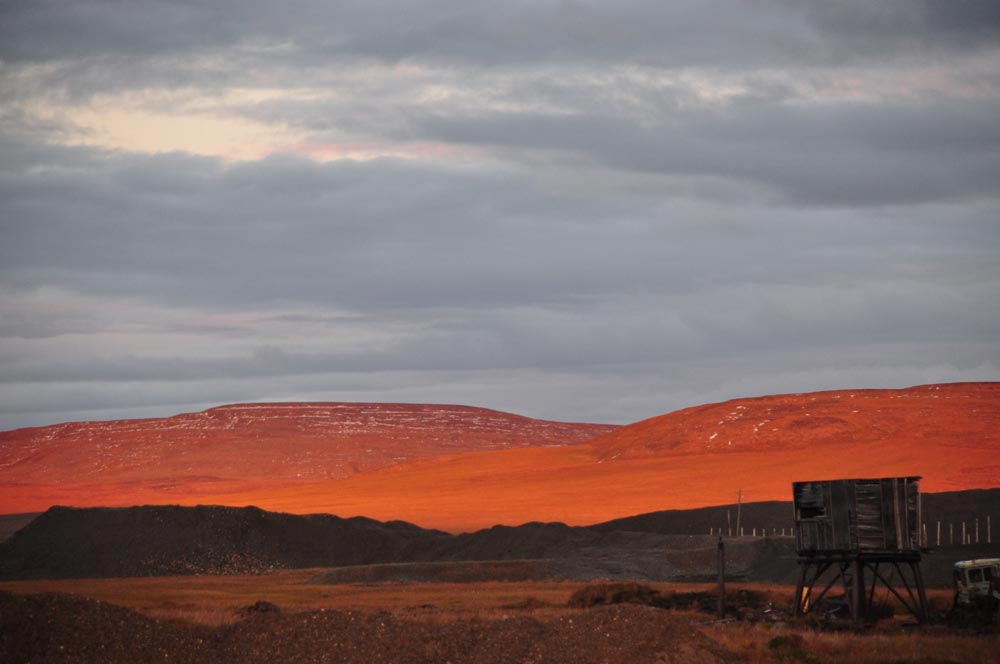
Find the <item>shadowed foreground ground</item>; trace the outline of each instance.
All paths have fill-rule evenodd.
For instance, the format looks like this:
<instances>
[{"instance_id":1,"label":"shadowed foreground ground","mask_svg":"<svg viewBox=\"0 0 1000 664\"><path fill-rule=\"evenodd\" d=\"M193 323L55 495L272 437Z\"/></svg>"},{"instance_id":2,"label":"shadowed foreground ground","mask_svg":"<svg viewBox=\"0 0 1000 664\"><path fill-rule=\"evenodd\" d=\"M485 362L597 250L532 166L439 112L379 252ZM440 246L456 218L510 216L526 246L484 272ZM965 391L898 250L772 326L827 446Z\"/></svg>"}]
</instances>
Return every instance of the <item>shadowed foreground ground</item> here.
<instances>
[{"instance_id":1,"label":"shadowed foreground ground","mask_svg":"<svg viewBox=\"0 0 1000 664\"><path fill-rule=\"evenodd\" d=\"M693 592L660 595L670 609L635 604L593 605L573 601L578 595L591 599L597 586L565 583L493 584L401 584L325 587L298 583L294 589L246 578L236 587L232 578L162 577L158 579L88 581L92 590L119 593L137 610L86 597L61 593L13 594L0 591L0 662L308 662L428 664L433 663L598 663L792 662L882 664L992 663L1000 649L1000 637L993 627L911 626L904 615L861 630L792 619L775 603L790 590L781 586L744 592L733 587L728 615L740 618L719 623L700 601L685 609L683 599L703 600L711 593ZM160 585L171 581L207 592L187 596L193 601L176 604ZM218 607L251 594L283 602L280 607L265 600L224 610ZM148 584L146 598L135 596L133 582ZM302 608L318 600L326 603L326 608ZM43 582L17 582L24 590ZM940 596L931 600L940 614ZM643 592L657 594L647 586L639 586Z\"/></svg>"},{"instance_id":2,"label":"shadowed foreground ground","mask_svg":"<svg viewBox=\"0 0 1000 664\"><path fill-rule=\"evenodd\" d=\"M667 611L627 604L541 617L526 615L490 620L458 619L431 621L398 617L385 611L359 612L328 610L288 613L266 605L247 611L245 620L215 628L158 621L128 609L86 598L55 594L20 596L0 594L0 661L11 662L264 662L423 663L454 662L483 663L526 662L731 662L731 653L696 630L689 621Z\"/></svg>"}]
</instances>

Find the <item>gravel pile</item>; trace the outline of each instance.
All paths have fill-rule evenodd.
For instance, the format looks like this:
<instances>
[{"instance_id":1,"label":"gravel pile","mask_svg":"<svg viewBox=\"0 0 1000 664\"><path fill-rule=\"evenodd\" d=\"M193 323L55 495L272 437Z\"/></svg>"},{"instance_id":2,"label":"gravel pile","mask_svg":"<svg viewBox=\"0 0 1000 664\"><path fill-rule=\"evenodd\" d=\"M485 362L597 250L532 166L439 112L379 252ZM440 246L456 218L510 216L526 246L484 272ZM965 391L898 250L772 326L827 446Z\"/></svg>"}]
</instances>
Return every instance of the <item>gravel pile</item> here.
<instances>
[{"instance_id":1,"label":"gravel pile","mask_svg":"<svg viewBox=\"0 0 1000 664\"><path fill-rule=\"evenodd\" d=\"M201 645L212 640L211 629L194 626L182 628L149 618L129 609L89 598L52 593L24 596L0 592L0 662L153 662L172 661L191 662L211 660L199 660Z\"/></svg>"}]
</instances>

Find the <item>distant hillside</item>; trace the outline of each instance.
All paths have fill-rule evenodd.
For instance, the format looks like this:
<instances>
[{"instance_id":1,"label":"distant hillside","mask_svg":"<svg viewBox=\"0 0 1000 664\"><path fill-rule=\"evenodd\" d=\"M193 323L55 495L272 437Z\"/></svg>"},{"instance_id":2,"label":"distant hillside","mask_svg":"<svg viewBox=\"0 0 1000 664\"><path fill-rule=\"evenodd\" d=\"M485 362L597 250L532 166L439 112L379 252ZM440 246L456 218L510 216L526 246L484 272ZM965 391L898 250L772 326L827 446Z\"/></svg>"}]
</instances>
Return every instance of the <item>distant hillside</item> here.
<instances>
[{"instance_id":1,"label":"distant hillside","mask_svg":"<svg viewBox=\"0 0 1000 664\"><path fill-rule=\"evenodd\" d=\"M614 430L616 426L543 421L486 409L445 405L346 403L275 403L231 405L167 418L72 423L0 432L0 504L5 512L40 512L54 504L97 506L184 502L217 502L247 505L204 497L237 491L267 494L278 487L292 490L301 483L333 480L418 459L462 452L573 445Z\"/></svg>"},{"instance_id":2,"label":"distant hillside","mask_svg":"<svg viewBox=\"0 0 1000 664\"><path fill-rule=\"evenodd\" d=\"M558 448L529 448L457 455L421 460L333 482L304 483L291 490L226 494L225 502L261 504L271 509L363 514L377 518L399 518L452 532L476 530L497 523L556 521L580 525L666 509L689 509L734 502L740 488L746 502L789 501L793 480L923 475L922 490L932 492L1000 487L1000 462L996 432L1000 430L1000 382L924 386L899 390L851 390L747 398L686 409L626 426L582 444Z\"/></svg>"},{"instance_id":3,"label":"distant hillside","mask_svg":"<svg viewBox=\"0 0 1000 664\"><path fill-rule=\"evenodd\" d=\"M1000 430L1000 382L920 386L898 390L849 390L755 397L692 407L623 427L547 422L465 407L356 404L263 404L226 407L168 419L64 425L0 434L0 503L9 512L39 511L53 504L79 505L181 504L256 505L275 512L362 515L381 520L399 519L450 532L473 532L499 523L552 522L583 525L668 509L692 509L734 502L740 488L745 502L788 501L793 480L922 475L924 493L1000 488L1000 463L996 432Z\"/></svg>"}]
</instances>

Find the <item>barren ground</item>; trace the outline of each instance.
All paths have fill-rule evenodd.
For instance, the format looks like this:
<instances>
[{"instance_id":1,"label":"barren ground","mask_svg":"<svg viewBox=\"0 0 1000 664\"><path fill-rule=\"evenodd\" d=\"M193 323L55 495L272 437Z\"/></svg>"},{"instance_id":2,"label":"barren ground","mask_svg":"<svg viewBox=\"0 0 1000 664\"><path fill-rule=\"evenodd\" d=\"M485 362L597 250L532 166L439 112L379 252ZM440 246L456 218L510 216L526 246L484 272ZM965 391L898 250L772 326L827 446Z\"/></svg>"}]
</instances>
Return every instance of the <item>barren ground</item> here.
<instances>
[{"instance_id":1,"label":"barren ground","mask_svg":"<svg viewBox=\"0 0 1000 664\"><path fill-rule=\"evenodd\" d=\"M716 623L712 614L691 610L666 610L631 604L580 609L568 607L569 596L586 584L578 582L407 583L328 585L304 584L321 570L296 570L256 576L216 576L0 582L0 661L160 661L499 662L994 662L1000 645L998 634L937 626L907 627L909 616L900 615L864 632L823 630L790 620L781 612L793 593L790 587L753 584L729 584L732 598L742 589L760 593L760 608L742 612L746 620ZM712 591L710 584L652 584L664 594ZM941 612L951 600L946 591L931 591L931 604ZM768 601L778 608L773 618L766 615Z\"/></svg>"}]
</instances>

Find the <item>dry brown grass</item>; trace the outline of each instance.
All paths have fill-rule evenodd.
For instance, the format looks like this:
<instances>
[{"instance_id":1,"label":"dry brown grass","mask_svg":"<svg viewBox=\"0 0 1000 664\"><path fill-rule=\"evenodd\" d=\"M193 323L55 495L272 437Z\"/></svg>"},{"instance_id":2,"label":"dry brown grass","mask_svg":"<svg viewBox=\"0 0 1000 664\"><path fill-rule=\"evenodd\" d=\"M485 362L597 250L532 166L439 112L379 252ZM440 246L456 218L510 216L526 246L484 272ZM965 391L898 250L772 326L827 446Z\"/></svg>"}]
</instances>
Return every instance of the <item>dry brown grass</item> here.
<instances>
[{"instance_id":1,"label":"dry brown grass","mask_svg":"<svg viewBox=\"0 0 1000 664\"><path fill-rule=\"evenodd\" d=\"M466 583L414 583L392 582L365 584L305 584L322 569L294 569L260 575L232 576L213 575L108 579L78 579L11 581L0 582L0 589L16 593L62 592L81 595L132 608L155 617L168 617L209 624L236 621L231 612L261 600L271 602L287 610L331 609L404 611L415 609L465 613L503 610L523 604L550 607L567 607L569 597L589 583L569 581L541 581ZM743 587L761 593L776 606L789 606L793 592L791 587L773 584L744 583L728 585L729 593ZM672 593L715 592L715 585L710 583L654 583L649 585L667 596ZM931 606L946 607L952 598L948 590L928 590Z\"/></svg>"},{"instance_id":2,"label":"dry brown grass","mask_svg":"<svg viewBox=\"0 0 1000 664\"><path fill-rule=\"evenodd\" d=\"M1 582L0 589L18 593L58 592L79 594L132 608L155 618L216 626L237 621L237 610L259 601L269 601L288 611L324 608L367 611L382 610L420 620L445 621L466 618L487 620L530 612L541 617L576 611L567 606L570 596L587 584L580 582L500 582L461 584L449 583L392 583L340 585L312 585L303 583L319 570L289 570L254 576L196 576L114 579L89 579ZM706 635L737 654L740 662L856 662L860 664L890 662L997 662L1000 649L1000 636L958 632L937 626L918 628L903 627L911 618L902 613L866 632L817 630L792 622L781 624L733 622L713 624L711 615L680 611ZM789 606L793 588L766 584L730 584L729 590L752 589L780 608ZM650 585L663 594L714 591L714 585L659 583ZM931 604L941 610L951 601L947 590L931 590ZM788 639L771 640L786 635L798 635Z\"/></svg>"},{"instance_id":3,"label":"dry brown grass","mask_svg":"<svg viewBox=\"0 0 1000 664\"><path fill-rule=\"evenodd\" d=\"M901 663L939 663L954 662L984 664L996 664L1000 651L1000 636L956 632L933 627L905 630L892 626L867 632L839 631L833 632L790 626L779 626L763 623L727 623L700 627L703 633L738 655L741 661L750 664L777 662L798 662L870 664ZM797 636L801 639L801 648L768 647L781 637Z\"/></svg>"},{"instance_id":4,"label":"dry brown grass","mask_svg":"<svg viewBox=\"0 0 1000 664\"><path fill-rule=\"evenodd\" d=\"M129 607L151 616L214 625L236 621L236 610L262 600L292 611L326 608L346 610L384 610L396 612L443 612L461 614L513 610L519 607L565 607L569 596L583 584L570 582L411 583L394 583L331 585L311 585L304 582L320 571L321 570L286 570L264 575L238 576L195 576L104 579L37 580L0 582L0 589L16 593L60 592L77 594Z\"/></svg>"}]
</instances>

